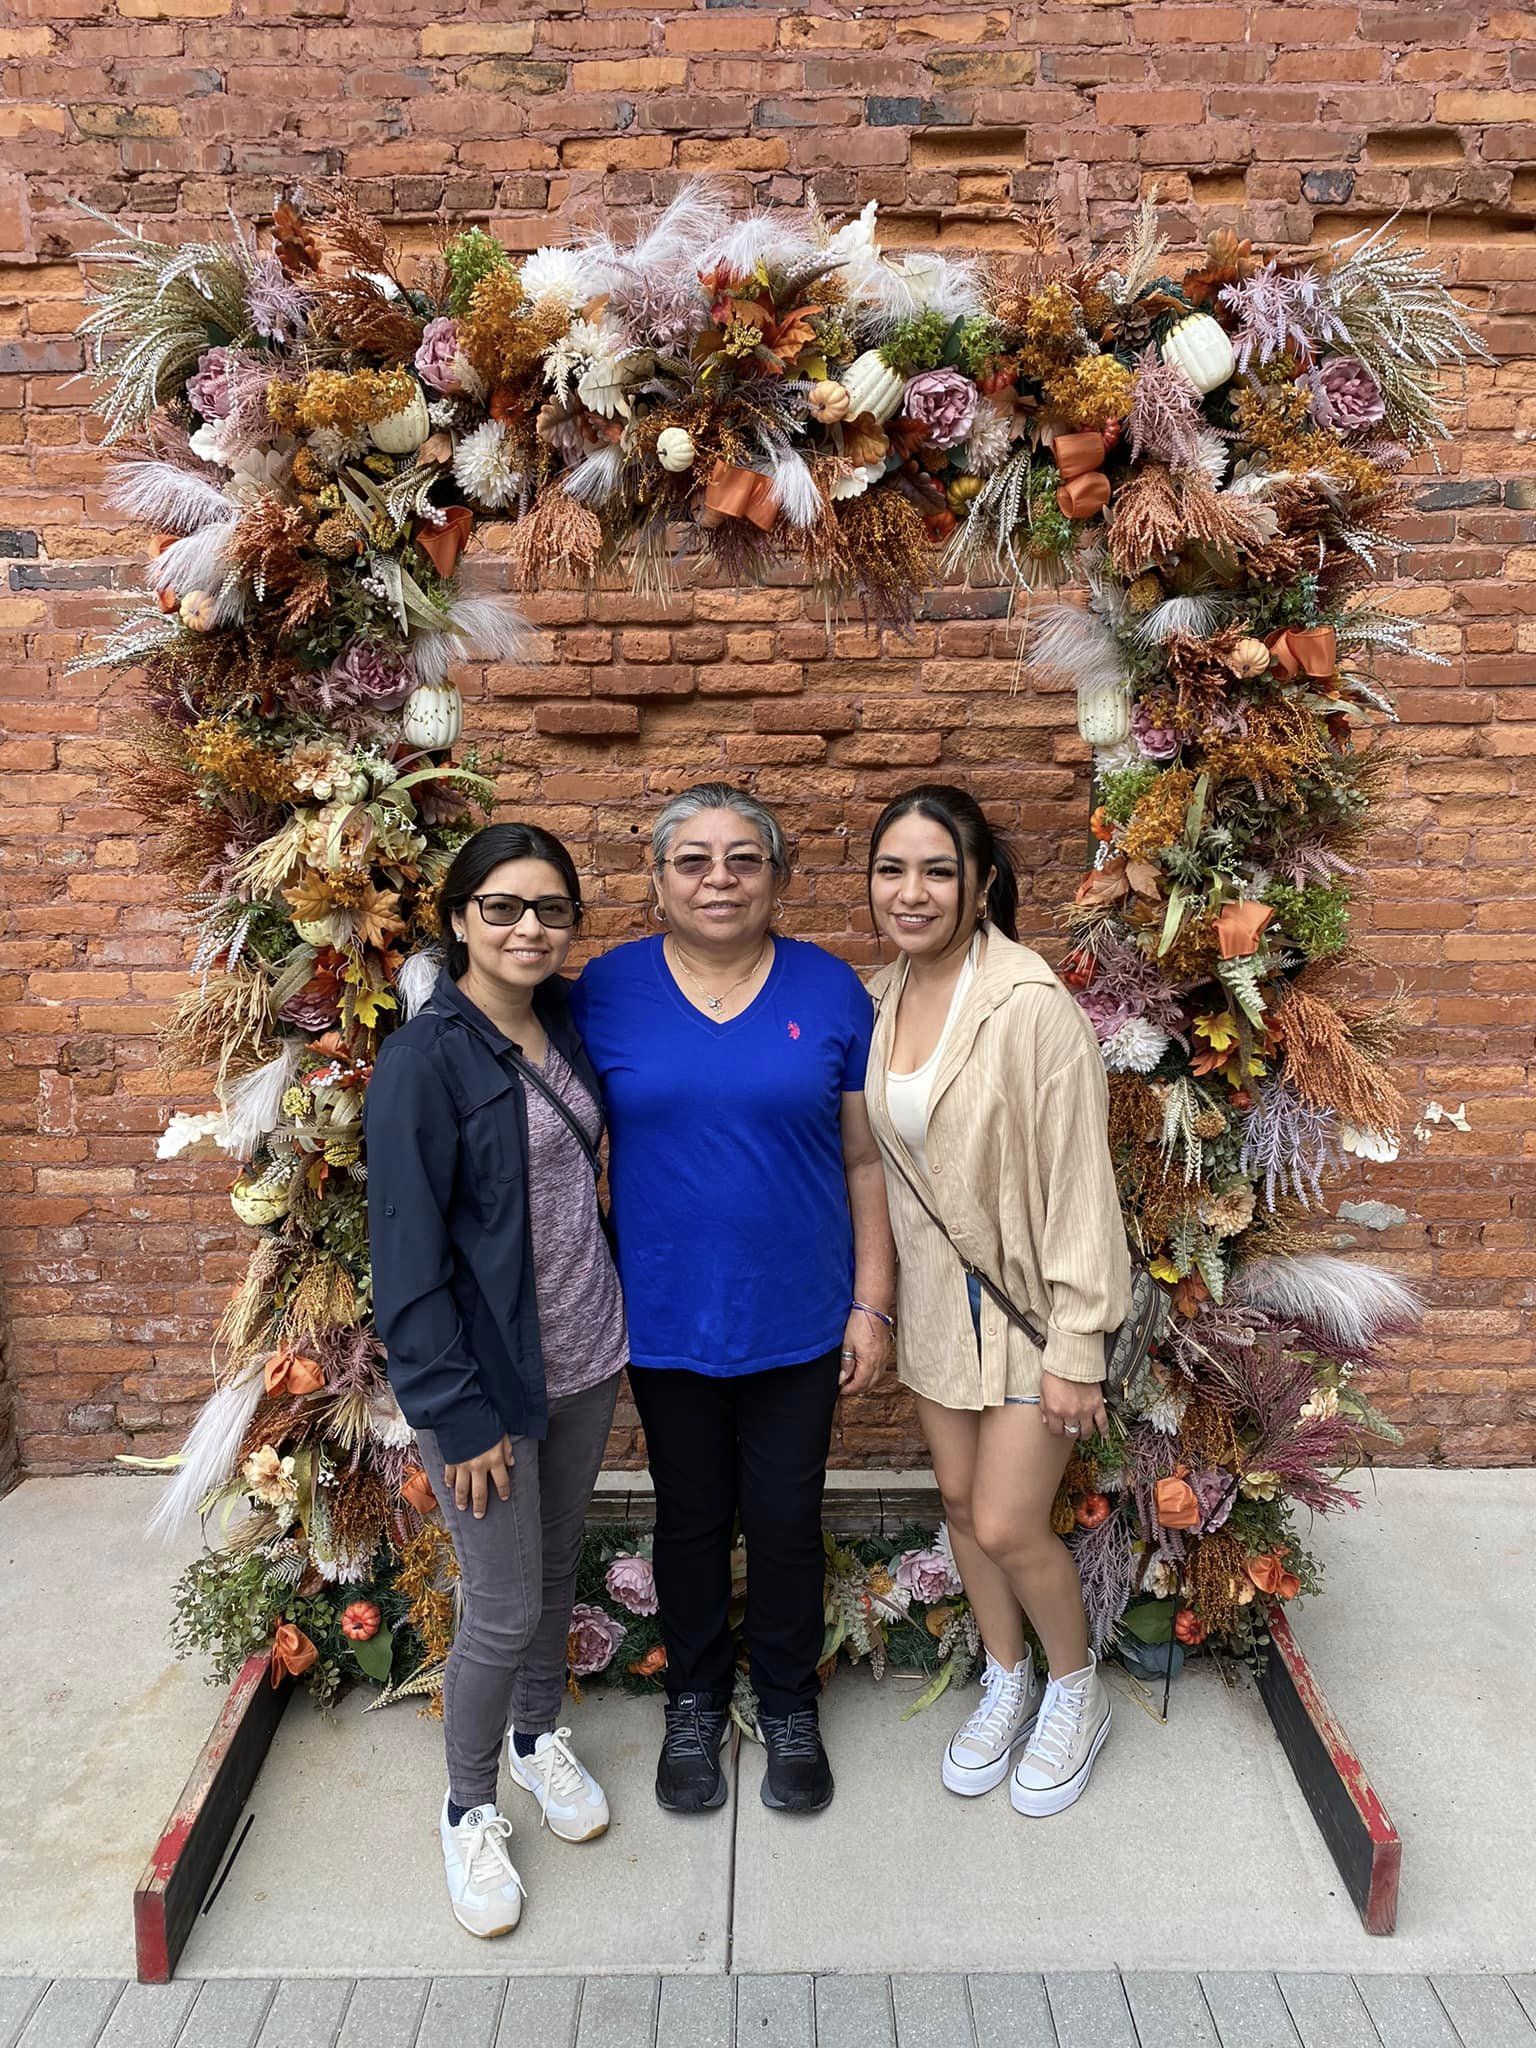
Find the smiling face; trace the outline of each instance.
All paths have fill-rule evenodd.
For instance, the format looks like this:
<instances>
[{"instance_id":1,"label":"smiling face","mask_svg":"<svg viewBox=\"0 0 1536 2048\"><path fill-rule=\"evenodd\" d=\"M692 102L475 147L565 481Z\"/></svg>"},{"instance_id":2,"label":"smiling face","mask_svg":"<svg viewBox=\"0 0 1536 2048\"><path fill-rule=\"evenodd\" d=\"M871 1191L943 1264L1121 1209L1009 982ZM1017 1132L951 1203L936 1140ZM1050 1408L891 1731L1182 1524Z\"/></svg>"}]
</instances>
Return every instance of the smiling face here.
<instances>
[{"instance_id":1,"label":"smiling face","mask_svg":"<svg viewBox=\"0 0 1536 2048\"><path fill-rule=\"evenodd\" d=\"M945 825L914 810L898 818L886 830L875 849L870 878L870 897L878 932L903 953L914 959L933 961L968 944L983 911L985 888L973 862L959 862L954 841Z\"/></svg>"},{"instance_id":2,"label":"smiling face","mask_svg":"<svg viewBox=\"0 0 1536 2048\"><path fill-rule=\"evenodd\" d=\"M574 935L573 929L541 924L533 906L536 899L551 898L570 903L567 886L556 867L540 859L520 859L500 863L475 890L476 901L468 902L454 920L455 933L466 944L470 963L463 981L472 1000L475 985L525 995L564 966ZM515 925L490 924L484 913L496 907L493 898L522 897L528 905Z\"/></svg>"},{"instance_id":3,"label":"smiling face","mask_svg":"<svg viewBox=\"0 0 1536 2048\"><path fill-rule=\"evenodd\" d=\"M662 864L654 872L654 883L667 926L685 948L729 953L761 946L771 922L777 878L766 843L755 825L731 809L704 810L681 823L671 835Z\"/></svg>"}]
</instances>

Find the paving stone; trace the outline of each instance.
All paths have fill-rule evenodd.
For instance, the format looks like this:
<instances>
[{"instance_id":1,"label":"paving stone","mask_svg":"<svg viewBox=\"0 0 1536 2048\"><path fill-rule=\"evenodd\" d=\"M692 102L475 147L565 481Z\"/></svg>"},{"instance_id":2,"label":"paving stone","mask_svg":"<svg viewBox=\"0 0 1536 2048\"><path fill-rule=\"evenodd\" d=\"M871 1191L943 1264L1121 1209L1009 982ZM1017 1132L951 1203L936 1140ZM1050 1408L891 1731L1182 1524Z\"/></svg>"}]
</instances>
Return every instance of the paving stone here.
<instances>
[{"instance_id":1,"label":"paving stone","mask_svg":"<svg viewBox=\"0 0 1536 2048\"><path fill-rule=\"evenodd\" d=\"M971 1973L967 1987L978 2048L1056 2048L1057 2038L1043 1976L1036 1973Z\"/></svg>"},{"instance_id":2,"label":"paving stone","mask_svg":"<svg viewBox=\"0 0 1536 2048\"><path fill-rule=\"evenodd\" d=\"M1507 1980L1529 2018L1536 2024L1536 1974L1520 1974L1511 1976Z\"/></svg>"},{"instance_id":3,"label":"paving stone","mask_svg":"<svg viewBox=\"0 0 1536 2048\"><path fill-rule=\"evenodd\" d=\"M494 2048L504 1991L504 1979L456 1977L433 1979L416 2040L416 2048Z\"/></svg>"},{"instance_id":4,"label":"paving stone","mask_svg":"<svg viewBox=\"0 0 1536 2048\"><path fill-rule=\"evenodd\" d=\"M1275 1976L1260 1972L1214 1972L1200 1974L1201 1987L1224 2048L1296 2048L1297 2034Z\"/></svg>"},{"instance_id":5,"label":"paving stone","mask_svg":"<svg viewBox=\"0 0 1536 2048\"><path fill-rule=\"evenodd\" d=\"M93 2048L123 1989L123 1980L79 1979L53 1980L19 2038L19 2048Z\"/></svg>"},{"instance_id":6,"label":"paving stone","mask_svg":"<svg viewBox=\"0 0 1536 2048\"><path fill-rule=\"evenodd\" d=\"M173 2048L201 1987L196 1981L163 1985L128 1984L99 2037L98 2048Z\"/></svg>"},{"instance_id":7,"label":"paving stone","mask_svg":"<svg viewBox=\"0 0 1536 2048\"><path fill-rule=\"evenodd\" d=\"M1138 1972L1125 1974L1122 1981L1141 2048L1218 2048L1219 2037L1195 1973Z\"/></svg>"},{"instance_id":8,"label":"paving stone","mask_svg":"<svg viewBox=\"0 0 1536 2048\"><path fill-rule=\"evenodd\" d=\"M892 2006L893 1981L882 1975L818 1976L814 1988L816 2048L896 2048L897 2035Z\"/></svg>"},{"instance_id":9,"label":"paving stone","mask_svg":"<svg viewBox=\"0 0 1536 2048\"><path fill-rule=\"evenodd\" d=\"M816 2048L812 1977L804 1974L743 1975L737 1979L736 2048Z\"/></svg>"},{"instance_id":10,"label":"paving stone","mask_svg":"<svg viewBox=\"0 0 1536 2048\"><path fill-rule=\"evenodd\" d=\"M697 1976L670 1975L661 1980L657 2025L657 2048L733 2048L735 1989L733 1980L727 1975Z\"/></svg>"},{"instance_id":11,"label":"paving stone","mask_svg":"<svg viewBox=\"0 0 1536 2048\"><path fill-rule=\"evenodd\" d=\"M233 2048L253 2048L279 1986L271 1980L221 1979L205 1981L199 1992L184 2032L185 2048Z\"/></svg>"},{"instance_id":12,"label":"paving stone","mask_svg":"<svg viewBox=\"0 0 1536 2048\"><path fill-rule=\"evenodd\" d=\"M925 1974L896 1976L890 1979L899 2048L972 2048L974 2038L965 1979L962 1975Z\"/></svg>"},{"instance_id":13,"label":"paving stone","mask_svg":"<svg viewBox=\"0 0 1536 2048\"><path fill-rule=\"evenodd\" d=\"M370 1980L356 1983L336 2048L382 2048L385 2042L407 2048L414 2041L429 1987L418 1980Z\"/></svg>"},{"instance_id":14,"label":"paving stone","mask_svg":"<svg viewBox=\"0 0 1536 2048\"><path fill-rule=\"evenodd\" d=\"M346 1979L285 1979L280 1983L278 1993L263 2026L256 2048L333 2048L354 1986Z\"/></svg>"},{"instance_id":15,"label":"paving stone","mask_svg":"<svg viewBox=\"0 0 1536 2048\"><path fill-rule=\"evenodd\" d=\"M1045 1981L1051 2014L1061 2048L1137 2048L1135 2031L1118 1974L1113 1971L1086 1971L1082 1972L1046 1972Z\"/></svg>"},{"instance_id":16,"label":"paving stone","mask_svg":"<svg viewBox=\"0 0 1536 2048\"><path fill-rule=\"evenodd\" d=\"M580 1978L539 1978L509 1979L496 2038L497 2048L573 2048L576 2032L577 2011L582 1988Z\"/></svg>"},{"instance_id":17,"label":"paving stone","mask_svg":"<svg viewBox=\"0 0 1536 2048\"><path fill-rule=\"evenodd\" d=\"M642 1976L630 1977L587 1977L582 1987L576 2048L651 2048L655 2036L659 1978Z\"/></svg>"},{"instance_id":18,"label":"paving stone","mask_svg":"<svg viewBox=\"0 0 1536 2048\"><path fill-rule=\"evenodd\" d=\"M1355 1981L1383 2048L1461 2048L1458 2037L1426 1977L1403 1974L1359 1976Z\"/></svg>"},{"instance_id":19,"label":"paving stone","mask_svg":"<svg viewBox=\"0 0 1536 2048\"><path fill-rule=\"evenodd\" d=\"M1536 2027L1507 1983L1499 1976L1458 1974L1453 1976L1436 1975L1430 1983L1462 2040L1479 2048L1536 2048Z\"/></svg>"},{"instance_id":20,"label":"paving stone","mask_svg":"<svg viewBox=\"0 0 1536 2048\"><path fill-rule=\"evenodd\" d=\"M25 2024L49 1986L45 1978L0 1978L0 2048L13 2048Z\"/></svg>"},{"instance_id":21,"label":"paving stone","mask_svg":"<svg viewBox=\"0 0 1536 2048\"><path fill-rule=\"evenodd\" d=\"M1348 1976L1338 1973L1280 1973L1277 1980L1303 2048L1379 2048L1378 2036L1356 1988Z\"/></svg>"}]
</instances>

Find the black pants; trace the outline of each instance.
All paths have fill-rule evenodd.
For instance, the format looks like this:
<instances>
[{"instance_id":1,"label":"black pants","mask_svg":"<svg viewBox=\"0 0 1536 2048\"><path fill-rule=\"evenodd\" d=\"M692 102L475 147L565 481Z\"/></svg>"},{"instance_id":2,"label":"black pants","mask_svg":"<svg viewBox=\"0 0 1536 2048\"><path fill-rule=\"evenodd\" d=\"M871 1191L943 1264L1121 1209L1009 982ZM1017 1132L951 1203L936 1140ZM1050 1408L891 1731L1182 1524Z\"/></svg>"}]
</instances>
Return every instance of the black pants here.
<instances>
[{"instance_id":1,"label":"black pants","mask_svg":"<svg viewBox=\"0 0 1536 2048\"><path fill-rule=\"evenodd\" d=\"M654 1564L670 1698L694 1691L726 1705L733 1685L730 1555L738 1510L748 1555L746 1626L753 1682L763 1712L780 1716L814 1703L823 1633L824 1556L821 1509L841 1358L836 1350L806 1363L720 1379L684 1370L631 1368L630 1383L645 1433L656 1501Z\"/></svg>"}]
</instances>

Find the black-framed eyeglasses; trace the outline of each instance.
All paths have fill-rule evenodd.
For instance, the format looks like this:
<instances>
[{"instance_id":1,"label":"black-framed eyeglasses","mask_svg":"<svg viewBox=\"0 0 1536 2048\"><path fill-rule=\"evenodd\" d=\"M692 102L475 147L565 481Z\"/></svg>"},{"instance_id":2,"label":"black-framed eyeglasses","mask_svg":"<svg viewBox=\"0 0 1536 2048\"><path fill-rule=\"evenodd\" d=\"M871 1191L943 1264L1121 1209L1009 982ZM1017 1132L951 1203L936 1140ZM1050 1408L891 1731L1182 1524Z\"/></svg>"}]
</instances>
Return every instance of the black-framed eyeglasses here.
<instances>
[{"instance_id":1,"label":"black-framed eyeglasses","mask_svg":"<svg viewBox=\"0 0 1536 2048\"><path fill-rule=\"evenodd\" d=\"M551 895L530 899L512 894L480 894L468 899L478 906L483 922L494 927L511 927L519 924L531 907L540 925L555 929L571 929L577 922L578 906L569 896Z\"/></svg>"},{"instance_id":2,"label":"black-framed eyeglasses","mask_svg":"<svg viewBox=\"0 0 1536 2048\"><path fill-rule=\"evenodd\" d=\"M761 852L743 849L724 855L723 864L730 875L743 881L754 879L771 864L768 856ZM704 852L688 852L678 856L665 858L663 864L672 866L679 877L686 880L697 880L711 872L716 864L715 856Z\"/></svg>"}]
</instances>

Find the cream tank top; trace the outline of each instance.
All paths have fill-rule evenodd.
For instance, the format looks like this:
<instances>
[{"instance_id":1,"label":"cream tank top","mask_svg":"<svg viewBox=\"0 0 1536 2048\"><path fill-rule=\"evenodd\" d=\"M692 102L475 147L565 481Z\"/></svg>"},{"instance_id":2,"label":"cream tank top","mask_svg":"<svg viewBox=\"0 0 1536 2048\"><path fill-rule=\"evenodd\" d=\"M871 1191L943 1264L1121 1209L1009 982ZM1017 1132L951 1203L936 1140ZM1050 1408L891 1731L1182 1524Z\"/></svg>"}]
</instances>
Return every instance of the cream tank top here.
<instances>
[{"instance_id":1,"label":"cream tank top","mask_svg":"<svg viewBox=\"0 0 1536 2048\"><path fill-rule=\"evenodd\" d=\"M923 1174L927 1174L926 1130L935 1077L942 1052L964 998L975 976L979 941L973 940L955 987L945 1022L932 1053L920 1067L906 1074L888 1068L886 1076L886 1105L892 1124Z\"/></svg>"}]
</instances>

